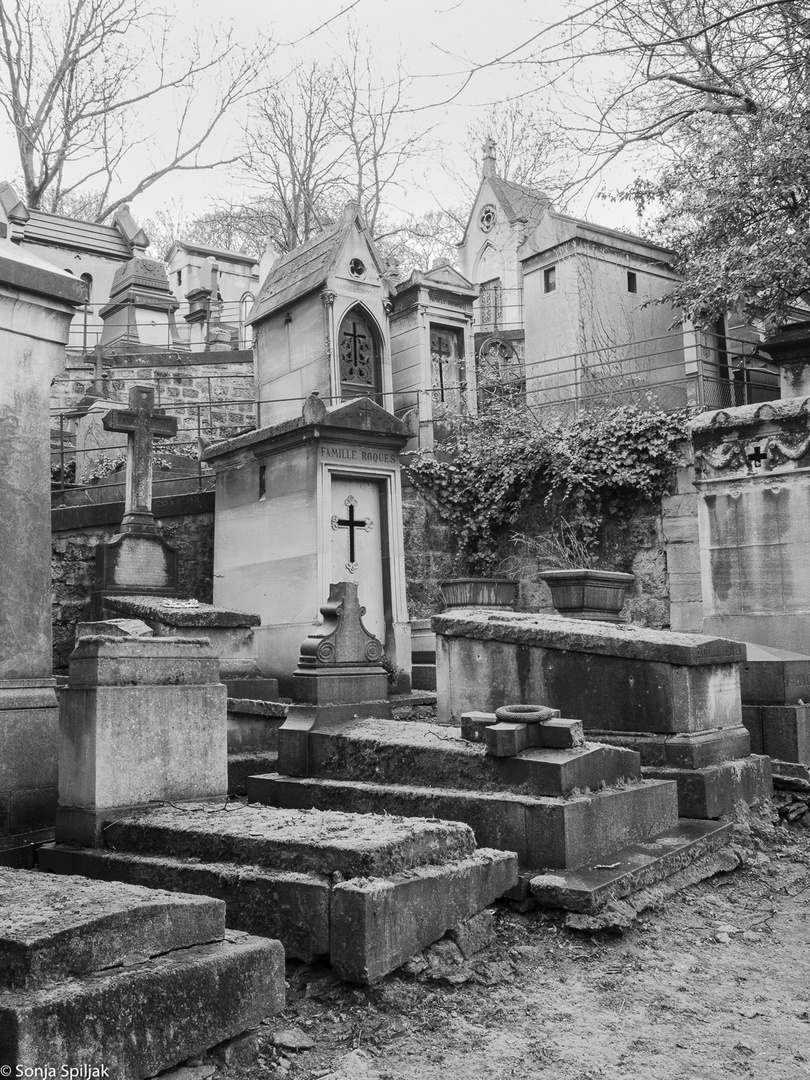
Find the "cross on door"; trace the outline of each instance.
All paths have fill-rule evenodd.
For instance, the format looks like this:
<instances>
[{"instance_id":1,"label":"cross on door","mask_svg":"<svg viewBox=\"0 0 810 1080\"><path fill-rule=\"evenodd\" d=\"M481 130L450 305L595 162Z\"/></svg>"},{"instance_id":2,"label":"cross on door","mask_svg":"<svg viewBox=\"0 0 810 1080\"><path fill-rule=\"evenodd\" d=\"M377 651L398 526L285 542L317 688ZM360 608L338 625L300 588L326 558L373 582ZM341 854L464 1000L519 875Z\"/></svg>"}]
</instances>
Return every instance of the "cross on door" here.
<instances>
[{"instance_id":1,"label":"cross on door","mask_svg":"<svg viewBox=\"0 0 810 1080\"><path fill-rule=\"evenodd\" d=\"M360 529L369 533L373 527L373 522L369 519L359 519L355 517L356 500L350 493L345 500L345 504L348 508L347 518L341 518L337 515L333 515L331 519L331 526L334 531L345 527L348 531L349 560L346 564L346 568L353 574L359 568L356 560L355 541L355 530Z\"/></svg>"},{"instance_id":2,"label":"cross on door","mask_svg":"<svg viewBox=\"0 0 810 1080\"><path fill-rule=\"evenodd\" d=\"M130 390L129 410L112 410L103 417L103 427L109 431L127 433L127 467L125 511L121 527L122 532L139 531L158 532L152 512L152 463L154 438L171 438L177 434L177 419L154 408L155 391L152 387L136 386Z\"/></svg>"},{"instance_id":3,"label":"cross on door","mask_svg":"<svg viewBox=\"0 0 810 1080\"><path fill-rule=\"evenodd\" d=\"M755 468L760 468L763 461L767 460L767 454L763 453L761 447L758 443L751 453L747 454L747 460L753 463Z\"/></svg>"}]
</instances>

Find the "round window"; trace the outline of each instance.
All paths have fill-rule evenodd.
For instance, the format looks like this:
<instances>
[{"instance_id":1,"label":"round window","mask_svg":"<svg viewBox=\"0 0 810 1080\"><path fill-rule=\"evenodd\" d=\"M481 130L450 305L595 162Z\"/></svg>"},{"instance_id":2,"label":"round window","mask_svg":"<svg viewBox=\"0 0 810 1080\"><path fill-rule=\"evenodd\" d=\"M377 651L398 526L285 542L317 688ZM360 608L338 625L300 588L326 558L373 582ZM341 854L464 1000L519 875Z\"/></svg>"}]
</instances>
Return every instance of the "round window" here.
<instances>
[{"instance_id":1,"label":"round window","mask_svg":"<svg viewBox=\"0 0 810 1080\"><path fill-rule=\"evenodd\" d=\"M483 208L480 215L480 223L482 231L489 232L493 227L496 222L497 215L495 206L491 204L487 204Z\"/></svg>"},{"instance_id":2,"label":"round window","mask_svg":"<svg viewBox=\"0 0 810 1080\"><path fill-rule=\"evenodd\" d=\"M349 273L354 277L361 278L365 275L366 269L365 265L361 259L357 258L351 258L349 265Z\"/></svg>"}]
</instances>

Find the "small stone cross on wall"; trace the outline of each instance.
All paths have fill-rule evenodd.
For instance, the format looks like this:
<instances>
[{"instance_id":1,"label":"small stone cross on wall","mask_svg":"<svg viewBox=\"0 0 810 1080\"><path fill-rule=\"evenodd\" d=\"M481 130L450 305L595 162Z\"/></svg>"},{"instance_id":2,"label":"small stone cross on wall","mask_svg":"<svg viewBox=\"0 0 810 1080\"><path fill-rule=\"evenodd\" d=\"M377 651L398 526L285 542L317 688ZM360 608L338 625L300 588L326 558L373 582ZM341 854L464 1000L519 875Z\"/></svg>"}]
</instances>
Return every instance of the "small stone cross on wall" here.
<instances>
[{"instance_id":1,"label":"small stone cross on wall","mask_svg":"<svg viewBox=\"0 0 810 1080\"><path fill-rule=\"evenodd\" d=\"M173 438L177 432L177 420L154 407L155 392L153 388L146 386L134 386L129 393L129 410L112 410L103 417L103 427L109 431L127 433L127 465L125 510L120 532L127 533L157 534L159 530L152 512L152 471L154 438Z\"/></svg>"},{"instance_id":2,"label":"small stone cross on wall","mask_svg":"<svg viewBox=\"0 0 810 1080\"><path fill-rule=\"evenodd\" d=\"M747 460L752 463L754 468L761 468L762 462L767 460L767 454L763 453L761 446L757 444L754 448L752 452L747 454Z\"/></svg>"}]
</instances>

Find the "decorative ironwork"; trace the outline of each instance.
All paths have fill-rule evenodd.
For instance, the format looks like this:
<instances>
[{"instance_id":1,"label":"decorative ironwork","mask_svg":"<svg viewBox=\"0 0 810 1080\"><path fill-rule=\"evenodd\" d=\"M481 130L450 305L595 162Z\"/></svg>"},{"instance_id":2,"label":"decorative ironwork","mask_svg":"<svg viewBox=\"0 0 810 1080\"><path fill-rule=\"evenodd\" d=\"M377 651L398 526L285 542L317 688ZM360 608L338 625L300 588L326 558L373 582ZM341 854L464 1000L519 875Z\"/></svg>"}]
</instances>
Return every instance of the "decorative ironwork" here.
<instances>
[{"instance_id":1,"label":"decorative ironwork","mask_svg":"<svg viewBox=\"0 0 810 1080\"><path fill-rule=\"evenodd\" d=\"M503 318L503 305L502 288L500 279L493 279L480 285L480 317L482 325L492 325L496 329Z\"/></svg>"},{"instance_id":2,"label":"decorative ironwork","mask_svg":"<svg viewBox=\"0 0 810 1080\"><path fill-rule=\"evenodd\" d=\"M339 341L340 375L343 382L371 387L374 385L374 345L372 336L369 328L362 319L356 316L350 316L343 323Z\"/></svg>"}]
</instances>

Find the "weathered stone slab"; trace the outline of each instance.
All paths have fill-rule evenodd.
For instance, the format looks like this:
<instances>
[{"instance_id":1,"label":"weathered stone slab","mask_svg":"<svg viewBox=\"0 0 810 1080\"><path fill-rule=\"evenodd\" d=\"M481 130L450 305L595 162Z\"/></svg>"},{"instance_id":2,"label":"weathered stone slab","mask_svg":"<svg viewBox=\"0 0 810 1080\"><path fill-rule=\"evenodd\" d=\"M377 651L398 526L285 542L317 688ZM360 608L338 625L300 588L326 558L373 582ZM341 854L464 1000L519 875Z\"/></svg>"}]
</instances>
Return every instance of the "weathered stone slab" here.
<instances>
[{"instance_id":1,"label":"weathered stone slab","mask_svg":"<svg viewBox=\"0 0 810 1080\"><path fill-rule=\"evenodd\" d=\"M299 873L331 874L339 871L345 876L383 876L413 869L432 863L466 857L476 848L472 830L459 822L410 819L391 816L367 817L344 813L287 811L241 805L216 811L210 805L188 804L181 809L165 807L131 815L111 823L104 832L107 847L185 858L198 858L208 862L224 862Z\"/></svg>"},{"instance_id":2,"label":"weathered stone slab","mask_svg":"<svg viewBox=\"0 0 810 1080\"><path fill-rule=\"evenodd\" d=\"M678 814L676 789L674 783L657 781L567 798L545 798L490 791L463 791L458 789L381 784L364 781L289 778L281 775L251 776L247 790L250 800L289 808L347 810L363 813L386 812L411 816L432 816L464 822L473 829L478 846L516 851L520 866L569 868L596 861L616 847L647 838L676 825Z\"/></svg>"},{"instance_id":3,"label":"weathered stone slab","mask_svg":"<svg viewBox=\"0 0 810 1080\"><path fill-rule=\"evenodd\" d=\"M594 789L626 779L640 779L640 760L635 752L588 742L581 748L559 750L532 748L523 751L516 757L499 758L488 754L483 744L470 742L460 737L460 730L438 725L367 719L348 724L336 732L310 733L310 767L312 775L335 779L357 779L381 783L416 782L423 786L451 787L470 790L503 790L532 795L567 795L578 789Z\"/></svg>"},{"instance_id":4,"label":"weathered stone slab","mask_svg":"<svg viewBox=\"0 0 810 1080\"><path fill-rule=\"evenodd\" d=\"M462 714L472 710L492 711L515 700L534 701L560 709L564 716L581 719L586 729L664 732L684 732L739 725L741 707L738 665L744 658L744 644L719 639L539 615L468 611L461 614L436 617L439 721L457 724Z\"/></svg>"},{"instance_id":5,"label":"weathered stone slab","mask_svg":"<svg viewBox=\"0 0 810 1080\"><path fill-rule=\"evenodd\" d=\"M628 748L640 753L642 766L701 769L720 764L731 759L748 756L751 750L749 732L743 724L736 727L723 728L712 731L689 732L674 735L650 733L638 733L597 730L590 731L591 736L599 741Z\"/></svg>"},{"instance_id":6,"label":"weathered stone slab","mask_svg":"<svg viewBox=\"0 0 810 1080\"><path fill-rule=\"evenodd\" d=\"M590 913L598 911L612 901L663 880L704 856L727 844L732 834L732 824L700 821L681 821L676 827L652 839L613 853L610 866L591 866L563 874L545 874L532 878L531 891L541 906Z\"/></svg>"},{"instance_id":7,"label":"weathered stone slab","mask_svg":"<svg viewBox=\"0 0 810 1080\"><path fill-rule=\"evenodd\" d=\"M62 874L80 874L102 881L125 882L151 890L163 890L216 898L217 903L225 902L227 923L232 929L281 941L287 957L295 957L308 962L329 957L331 882L327 876L289 871L272 872L241 864L193 860L105 849L81 849L60 845L45 845L39 851L39 863L42 868Z\"/></svg>"},{"instance_id":8,"label":"weathered stone slab","mask_svg":"<svg viewBox=\"0 0 810 1080\"><path fill-rule=\"evenodd\" d=\"M447 867L435 866L422 868L386 881L357 879L339 884L333 889L331 962L336 971L345 979L364 983L373 982L404 962L462 921L479 912L514 884L517 873L516 857L503 852L479 849L474 854Z\"/></svg>"},{"instance_id":9,"label":"weathered stone slab","mask_svg":"<svg viewBox=\"0 0 810 1080\"><path fill-rule=\"evenodd\" d=\"M31 1069L50 1066L57 1070L103 1063L117 1080L138 1080L156 1074L251 1028L283 1007L284 965L280 943L241 935L237 940L179 950L133 966L95 973L94 977L53 984L30 992L0 992L0 1067Z\"/></svg>"},{"instance_id":10,"label":"weathered stone slab","mask_svg":"<svg viewBox=\"0 0 810 1080\"><path fill-rule=\"evenodd\" d=\"M256 614L219 607L194 600L171 597L140 595L111 596L105 598L104 609L142 620L161 638L199 637L208 639L214 654L218 658L221 678L225 681L248 681L272 698L278 698L278 685L276 680L269 680L263 685L256 658L253 629L261 620ZM229 687L229 696L249 696Z\"/></svg>"},{"instance_id":11,"label":"weathered stone slab","mask_svg":"<svg viewBox=\"0 0 810 1080\"><path fill-rule=\"evenodd\" d=\"M772 796L773 786L770 758L766 756L752 755L703 769L645 768L645 777L677 781L680 817L714 819L735 814L737 804L741 802L749 806L759 804Z\"/></svg>"},{"instance_id":12,"label":"weathered stone slab","mask_svg":"<svg viewBox=\"0 0 810 1080\"><path fill-rule=\"evenodd\" d=\"M217 660L206 638L161 639L157 638L111 640L103 636L81 639L70 658L69 688L104 686L130 686L134 684L165 685L194 685L219 682L219 669Z\"/></svg>"},{"instance_id":13,"label":"weathered stone slab","mask_svg":"<svg viewBox=\"0 0 810 1080\"><path fill-rule=\"evenodd\" d=\"M68 877L0 869L0 989L23 990L121 964L134 954L149 958L177 949L223 940L225 930L225 905L219 900L195 897L119 884L110 885L75 876Z\"/></svg>"}]
</instances>

